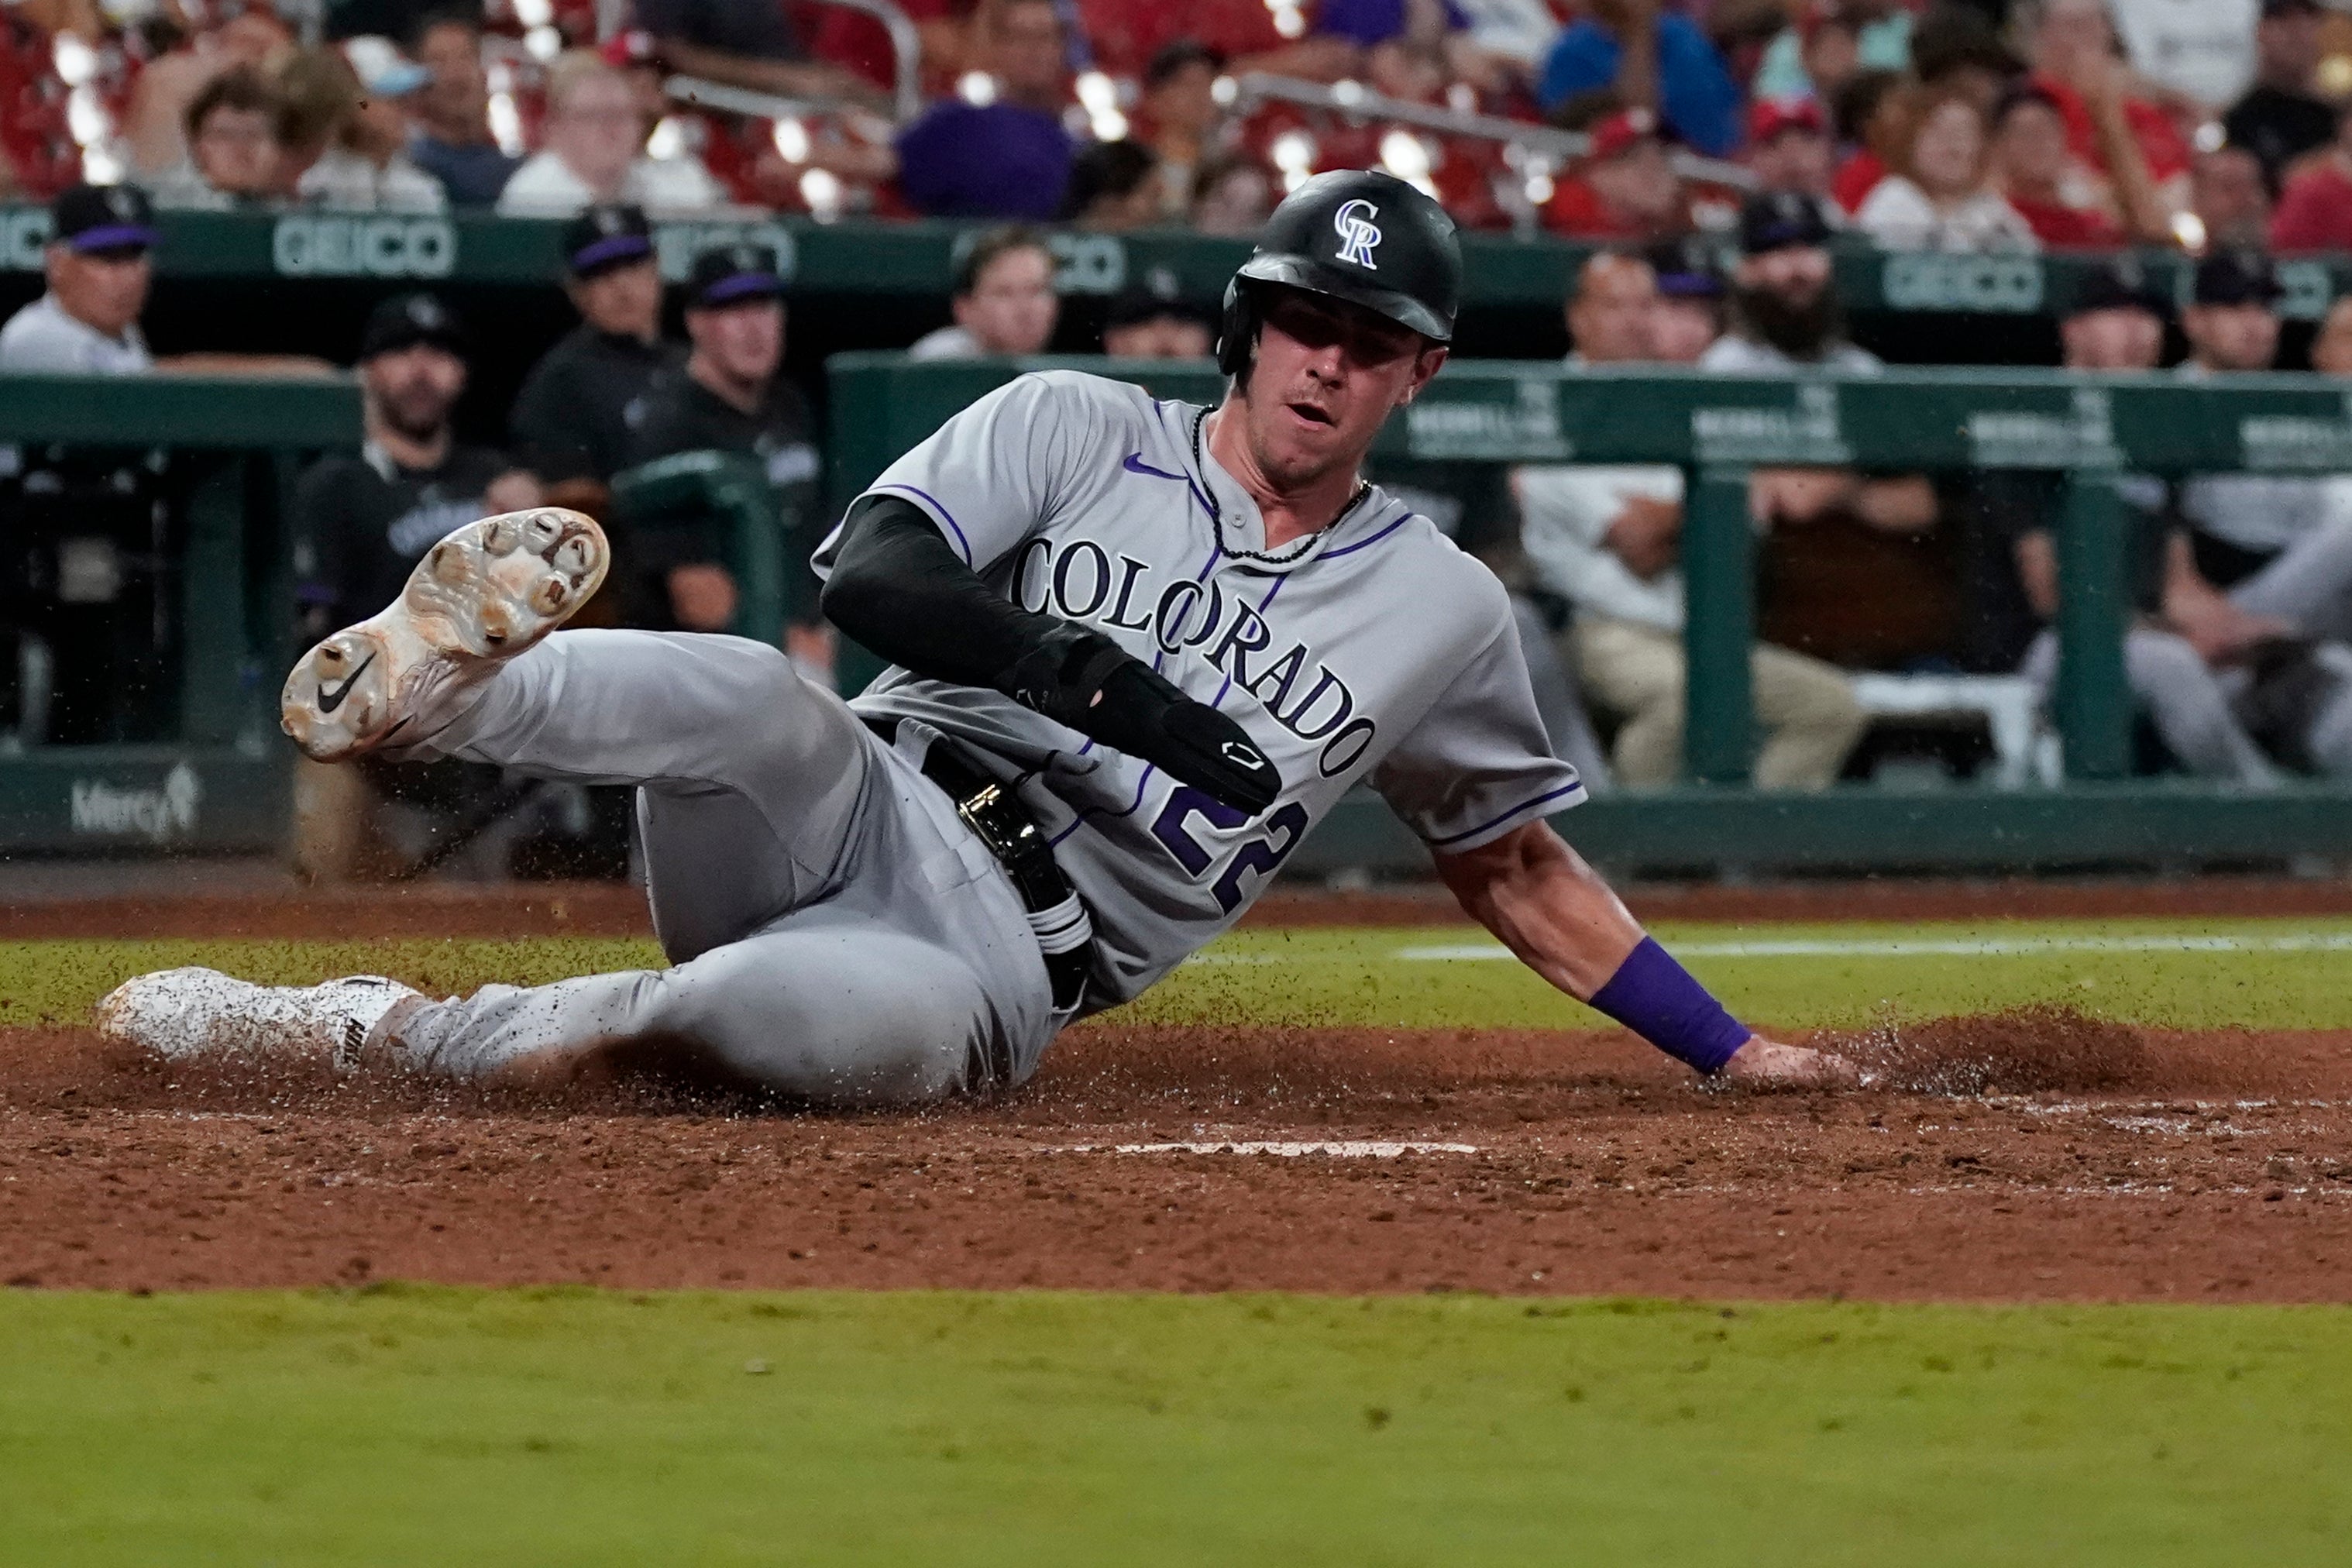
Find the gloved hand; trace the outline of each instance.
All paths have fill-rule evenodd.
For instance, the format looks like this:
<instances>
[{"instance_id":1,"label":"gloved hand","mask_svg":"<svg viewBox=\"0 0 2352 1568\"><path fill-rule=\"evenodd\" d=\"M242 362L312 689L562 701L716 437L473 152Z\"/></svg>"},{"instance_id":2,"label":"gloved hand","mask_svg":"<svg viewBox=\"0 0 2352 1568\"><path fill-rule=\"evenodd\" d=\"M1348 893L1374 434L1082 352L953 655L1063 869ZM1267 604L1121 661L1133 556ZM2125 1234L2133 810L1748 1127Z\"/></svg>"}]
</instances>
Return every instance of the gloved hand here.
<instances>
[{"instance_id":1,"label":"gloved hand","mask_svg":"<svg viewBox=\"0 0 2352 1568\"><path fill-rule=\"evenodd\" d=\"M1223 804L1255 816L1275 803L1283 786L1277 770L1236 721L1184 695L1178 688L1099 633L1071 624L1057 630L1017 661L995 684L1017 701L1119 751L1142 759Z\"/></svg>"}]
</instances>

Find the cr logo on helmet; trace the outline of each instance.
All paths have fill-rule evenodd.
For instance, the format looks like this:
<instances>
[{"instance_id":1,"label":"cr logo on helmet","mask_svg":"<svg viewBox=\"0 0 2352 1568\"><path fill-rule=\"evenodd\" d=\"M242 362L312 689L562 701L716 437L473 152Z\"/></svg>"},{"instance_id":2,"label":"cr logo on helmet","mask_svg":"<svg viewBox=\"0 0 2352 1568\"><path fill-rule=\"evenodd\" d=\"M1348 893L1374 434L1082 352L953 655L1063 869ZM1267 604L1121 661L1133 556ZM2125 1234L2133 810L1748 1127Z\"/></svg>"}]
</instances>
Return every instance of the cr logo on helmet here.
<instances>
[{"instance_id":1,"label":"cr logo on helmet","mask_svg":"<svg viewBox=\"0 0 2352 1568\"><path fill-rule=\"evenodd\" d=\"M1350 262L1369 269L1378 269L1371 252L1382 240L1382 231L1370 221L1379 212L1377 205L1369 201L1359 198L1348 201L1336 211L1333 221L1335 229L1342 242L1335 256L1336 259Z\"/></svg>"}]
</instances>

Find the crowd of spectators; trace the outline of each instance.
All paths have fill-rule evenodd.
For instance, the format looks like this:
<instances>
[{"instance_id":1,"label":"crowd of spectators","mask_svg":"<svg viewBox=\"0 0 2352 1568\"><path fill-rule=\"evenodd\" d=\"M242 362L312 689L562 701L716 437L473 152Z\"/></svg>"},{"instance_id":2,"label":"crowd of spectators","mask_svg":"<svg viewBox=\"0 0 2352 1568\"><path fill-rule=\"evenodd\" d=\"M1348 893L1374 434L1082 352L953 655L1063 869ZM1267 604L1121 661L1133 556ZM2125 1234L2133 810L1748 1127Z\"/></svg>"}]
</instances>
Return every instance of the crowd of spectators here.
<instances>
[{"instance_id":1,"label":"crowd of spectators","mask_svg":"<svg viewBox=\"0 0 2352 1568\"><path fill-rule=\"evenodd\" d=\"M0 175L38 197L79 178L139 180L169 206L288 204L567 216L593 199L688 214L736 205L837 216L972 217L1248 234L1284 191L1320 169L1380 165L1435 193L1465 226L1643 241L1727 229L1740 196L1758 188L1811 195L1831 224L1898 248L1967 251L2263 242L2284 251L2352 244L2352 140L2338 111L2352 86L2352 17L2315 0L906 0L920 55L900 63L872 17L813 0L635 0L620 32L583 0L371 1L326 8L331 39L307 42L263 0L176 0L130 26L80 0L15 5L0 35ZM768 110L665 88L676 77L772 97ZM1330 90L1320 103L1236 88L1269 76ZM911 112L896 90L902 64L918 91ZM1463 114L1526 130L1467 131Z\"/></svg>"}]
</instances>

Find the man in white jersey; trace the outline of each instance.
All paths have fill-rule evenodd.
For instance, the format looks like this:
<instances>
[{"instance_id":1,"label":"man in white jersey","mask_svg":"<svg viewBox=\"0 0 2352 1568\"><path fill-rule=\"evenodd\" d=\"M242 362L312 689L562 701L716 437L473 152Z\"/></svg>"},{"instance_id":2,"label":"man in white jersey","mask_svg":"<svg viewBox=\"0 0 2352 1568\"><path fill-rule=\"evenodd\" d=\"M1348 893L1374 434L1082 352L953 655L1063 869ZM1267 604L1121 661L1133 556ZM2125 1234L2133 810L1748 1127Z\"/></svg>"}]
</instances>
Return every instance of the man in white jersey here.
<instances>
[{"instance_id":1,"label":"man in white jersey","mask_svg":"<svg viewBox=\"0 0 2352 1568\"><path fill-rule=\"evenodd\" d=\"M1357 473L1380 426L1438 373L1450 341L1462 268L1450 221L1432 200L1382 174L1338 173L1310 181L1284 204L1229 291L1220 353L1230 391L1213 412L1075 372L1024 375L955 416L869 487L816 556L831 618L898 665L851 703L801 679L777 649L727 637L590 629L546 637L602 578L606 547L587 519L549 509L467 524L434 548L394 607L313 648L286 683L285 728L311 757L455 755L577 783L636 784L656 931L673 966L434 1001L374 976L278 990L187 969L134 979L99 1005L102 1029L173 1058L216 1050L298 1050L460 1078L563 1069L601 1050L655 1051L819 1105L912 1104L1024 1082L1065 1024L1131 999L1234 921L1347 789L1369 782L1425 840L1463 905L1547 978L1706 1072L1787 1081L1850 1082L1847 1062L1752 1036L1667 956L1544 820L1583 795L1537 720L1505 590L1483 567Z\"/></svg>"}]
</instances>

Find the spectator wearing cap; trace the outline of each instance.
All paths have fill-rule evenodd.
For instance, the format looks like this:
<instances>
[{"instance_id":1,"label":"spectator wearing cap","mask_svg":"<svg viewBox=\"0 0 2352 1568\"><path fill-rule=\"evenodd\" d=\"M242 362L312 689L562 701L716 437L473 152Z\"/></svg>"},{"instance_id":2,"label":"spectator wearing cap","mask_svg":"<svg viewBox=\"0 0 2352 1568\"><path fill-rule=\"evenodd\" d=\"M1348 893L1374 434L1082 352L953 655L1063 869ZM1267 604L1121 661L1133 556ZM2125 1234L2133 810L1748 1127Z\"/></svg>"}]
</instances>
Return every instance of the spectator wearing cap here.
<instances>
[{"instance_id":1,"label":"spectator wearing cap","mask_svg":"<svg viewBox=\"0 0 2352 1568\"><path fill-rule=\"evenodd\" d=\"M1196 39L1182 38L1154 53L1144 72L1141 99L1134 118L1135 134L1157 157L1159 216L1181 224L1197 193L1197 177L1206 163L1223 150L1224 114L1214 98L1214 84L1225 68L1223 54Z\"/></svg>"},{"instance_id":2,"label":"spectator wearing cap","mask_svg":"<svg viewBox=\"0 0 2352 1568\"><path fill-rule=\"evenodd\" d=\"M2059 105L2046 91L2030 83L2018 83L2006 91L1997 103L1991 120L1991 169L1994 184L2042 245L2061 248L2110 247L2126 243L2126 234L2107 203L2103 183L2082 179L2074 164Z\"/></svg>"},{"instance_id":3,"label":"spectator wearing cap","mask_svg":"<svg viewBox=\"0 0 2352 1568\"><path fill-rule=\"evenodd\" d=\"M357 363L362 394L364 443L359 454L325 458L302 476L294 502L300 598L314 637L373 614L393 601L425 551L457 527L484 516L538 504L538 482L495 450L457 442L450 415L467 385L469 342L463 323L436 295L412 292L384 300L371 313L363 330Z\"/></svg>"},{"instance_id":4,"label":"spectator wearing cap","mask_svg":"<svg viewBox=\"0 0 2352 1568\"><path fill-rule=\"evenodd\" d=\"M375 40L387 53L362 52L376 72L377 89L370 89L343 49L323 47L298 50L281 64L274 79L277 102L273 123L280 192L294 202L334 210L430 213L443 211L447 202L440 183L416 166L405 153L406 127L397 100L423 86L426 73Z\"/></svg>"},{"instance_id":5,"label":"spectator wearing cap","mask_svg":"<svg viewBox=\"0 0 2352 1568\"><path fill-rule=\"evenodd\" d=\"M1875 185L1855 216L1855 226L1884 247L1894 250L1973 253L2035 250L2040 244L2023 217L1989 184L1989 143L1980 112L1972 100L1951 89L1924 89L1910 112L1910 133L1896 143L1888 175Z\"/></svg>"},{"instance_id":6,"label":"spectator wearing cap","mask_svg":"<svg viewBox=\"0 0 2352 1568\"><path fill-rule=\"evenodd\" d=\"M2182 312L2181 325L2190 351L2179 372L2195 376L2272 369L2276 357L2280 323L2276 304L2283 292L2268 258L2252 247L2234 247L2219 250L2200 260L2195 269L2191 302Z\"/></svg>"},{"instance_id":7,"label":"spectator wearing cap","mask_svg":"<svg viewBox=\"0 0 2352 1568\"><path fill-rule=\"evenodd\" d=\"M1682 637L1686 605L1678 554L1685 500L1683 472L1665 464L1527 466L1514 470L1511 482L1522 520L1522 545L1537 589L1565 601L1573 614L1559 664L1578 670L1595 702L1620 721L1610 759L1619 783L1648 789L1672 784L1681 770L1685 680ZM1759 643L1750 655L1758 720L1767 731L1755 773L1759 787L1818 789L1832 782L1863 729L1864 717L1844 675L1816 660ZM1604 251L1584 263L1565 313L1575 349L1567 362L1572 369L1655 363L1656 275L1642 258ZM1549 634L1522 617L1522 641L1550 652ZM1583 726L1580 701L1565 733L1573 738ZM1543 714L1557 744L1563 737L1551 710Z\"/></svg>"},{"instance_id":8,"label":"spectator wearing cap","mask_svg":"<svg viewBox=\"0 0 2352 1568\"><path fill-rule=\"evenodd\" d=\"M1112 299L1103 333L1103 351L1108 357L1152 359L1204 359L1213 352L1214 329L1207 311L1184 299L1179 280L1167 268L1150 268L1139 284L1132 286Z\"/></svg>"},{"instance_id":9,"label":"spectator wearing cap","mask_svg":"<svg viewBox=\"0 0 2352 1568\"><path fill-rule=\"evenodd\" d=\"M1067 98L1062 24L1053 0L1005 0L991 11L982 11L987 71L968 95L940 100L899 132L895 142L899 188L911 205L926 216L1051 220L1061 211L1077 148L1061 121Z\"/></svg>"},{"instance_id":10,"label":"spectator wearing cap","mask_svg":"<svg viewBox=\"0 0 2352 1568\"><path fill-rule=\"evenodd\" d=\"M542 356L525 379L509 416L510 445L550 484L577 478L606 482L625 465L632 437L628 417L656 373L683 363L683 351L660 338L663 288L649 225L641 208L604 203L588 208L568 226L563 235L564 288L583 321Z\"/></svg>"},{"instance_id":11,"label":"spectator wearing cap","mask_svg":"<svg viewBox=\"0 0 2352 1568\"><path fill-rule=\"evenodd\" d=\"M1650 356L1667 364L1696 364L1724 331L1724 283L1712 252L1713 242L1695 236L1652 247L1646 256L1655 281L1650 331Z\"/></svg>"},{"instance_id":12,"label":"spectator wearing cap","mask_svg":"<svg viewBox=\"0 0 2352 1568\"><path fill-rule=\"evenodd\" d=\"M1738 143L1740 91L1726 62L1700 27L1677 11L1661 8L1655 0L1594 0L1588 13L1565 28L1545 61L1535 96L1547 110L1555 110L1580 93L1612 88L1627 105L1647 108L1682 142L1709 156L1728 156Z\"/></svg>"},{"instance_id":13,"label":"spectator wearing cap","mask_svg":"<svg viewBox=\"0 0 2352 1568\"><path fill-rule=\"evenodd\" d=\"M2347 101L2339 115L2334 139L2322 153L2306 157L2289 175L2271 219L2270 246L2278 252L2300 252L2352 249L2352 101Z\"/></svg>"},{"instance_id":14,"label":"spectator wearing cap","mask_svg":"<svg viewBox=\"0 0 2352 1568\"><path fill-rule=\"evenodd\" d=\"M764 247L747 244L718 247L697 257L687 287L686 323L692 351L683 365L657 371L649 381L634 421L627 456L631 468L677 453L719 451L752 459L780 496L787 535L815 516L823 468L806 406L797 390L781 377L786 315L776 257ZM629 574L622 584L623 604L633 624L661 629L723 631L734 618L739 594L725 563L725 541L710 518L688 517L632 530ZM796 659L830 666L829 646L820 632L804 626L788 633Z\"/></svg>"},{"instance_id":15,"label":"spectator wearing cap","mask_svg":"<svg viewBox=\"0 0 2352 1568\"><path fill-rule=\"evenodd\" d=\"M1790 100L1759 100L1749 108L1746 161L1760 192L1785 192L1810 197L1822 204L1824 216L1835 220L1828 205L1836 161L1827 121L1818 102L1807 99Z\"/></svg>"},{"instance_id":16,"label":"spectator wearing cap","mask_svg":"<svg viewBox=\"0 0 2352 1568\"><path fill-rule=\"evenodd\" d=\"M955 323L925 335L909 347L909 357L920 361L1039 353L1052 339L1059 316L1060 302L1054 285L1055 261L1043 234L1023 225L1006 225L980 232L958 262L950 302Z\"/></svg>"},{"instance_id":17,"label":"spectator wearing cap","mask_svg":"<svg viewBox=\"0 0 2352 1568\"><path fill-rule=\"evenodd\" d=\"M152 182L156 205L174 210L226 210L269 201L280 189L277 120L279 100L260 71L241 66L223 72L204 85L188 103L184 121L185 156Z\"/></svg>"},{"instance_id":18,"label":"spectator wearing cap","mask_svg":"<svg viewBox=\"0 0 2352 1568\"><path fill-rule=\"evenodd\" d=\"M430 13L420 26L415 44L415 56L430 77L411 97L410 111L415 126L408 151L415 164L440 182L451 205L461 207L487 207L494 205L521 160L499 147L488 121L489 88L482 61L482 35L478 14L458 10Z\"/></svg>"},{"instance_id":19,"label":"spectator wearing cap","mask_svg":"<svg viewBox=\"0 0 2352 1568\"><path fill-rule=\"evenodd\" d=\"M1771 532L1772 559L1786 567L1759 622L1774 641L1842 663L1883 665L1938 651L1957 621L1957 584L1934 537L1939 517L1935 490L1923 474L1865 474L1841 468L1755 469L1750 481L1750 510ZM1855 374L1876 371L1881 362L1845 338L1826 244L1832 234L1814 203L1785 194L1756 195L1743 205L1739 225L1740 255L1733 269L1730 327L1696 362L1704 371L1780 376L1808 365Z\"/></svg>"},{"instance_id":20,"label":"spectator wearing cap","mask_svg":"<svg viewBox=\"0 0 2352 1568\"><path fill-rule=\"evenodd\" d=\"M592 203L623 202L658 216L706 215L729 204L725 191L699 162L688 156L656 160L644 153L647 130L636 95L625 78L593 52L575 51L560 58L549 70L544 147L515 171L498 200L497 211L505 216L572 216Z\"/></svg>"},{"instance_id":21,"label":"spectator wearing cap","mask_svg":"<svg viewBox=\"0 0 2352 1568\"><path fill-rule=\"evenodd\" d=\"M2176 522L2163 482L2144 474L2125 474L2116 483L2126 519L2126 574L2135 613L2126 633L2125 668L2136 700L2167 750L2191 774L2263 788L2275 781L2276 769L2233 714L2226 665L2216 665L2170 620L2166 605L2187 583L2174 573ZM2058 675L2058 563L2053 524L2063 508L2063 481L2057 474L1989 469L1970 476L1969 500L1980 542L1981 580L1976 586L1978 668L2019 669L2048 702ZM2155 367L2161 349L2165 302L2132 257L2098 263L2084 277L2060 323L2065 369L2084 372L2146 371Z\"/></svg>"},{"instance_id":22,"label":"spectator wearing cap","mask_svg":"<svg viewBox=\"0 0 2352 1568\"><path fill-rule=\"evenodd\" d=\"M2254 84L2229 110L2222 122L2229 142L2249 149L2261 163L2273 193L2280 191L2288 166L2307 153L2326 146L2336 136L2336 109L2314 90L2322 55L2320 30L2324 11L2317 0L2263 0L2255 36Z\"/></svg>"},{"instance_id":23,"label":"spectator wearing cap","mask_svg":"<svg viewBox=\"0 0 2352 1568\"><path fill-rule=\"evenodd\" d=\"M1815 203L1793 194L1756 195L1743 205L1738 229L1740 253L1731 278L1732 328L1699 361L1703 368L1743 374L1776 374L1810 364L1844 371L1875 370L1881 362L1845 340L1827 247L1833 233Z\"/></svg>"},{"instance_id":24,"label":"spectator wearing cap","mask_svg":"<svg viewBox=\"0 0 2352 1568\"><path fill-rule=\"evenodd\" d=\"M126 184L98 186L84 184L67 188L50 204L51 237L43 253L47 292L15 313L0 330L0 372L134 375L156 370L189 374L316 374L331 369L321 361L301 356L196 352L156 360L150 353L139 324L152 284L151 252L157 237L152 205L140 188Z\"/></svg>"},{"instance_id":25,"label":"spectator wearing cap","mask_svg":"<svg viewBox=\"0 0 2352 1568\"><path fill-rule=\"evenodd\" d=\"M1574 112L1564 117L1571 129L1585 128L1590 145L1569 177L1559 183L1545 215L1547 226L1572 237L1600 240L1644 240L1678 235L1691 226L1687 195L1658 132L1655 118L1644 108L1611 109L1586 127L1577 127Z\"/></svg>"}]
</instances>

